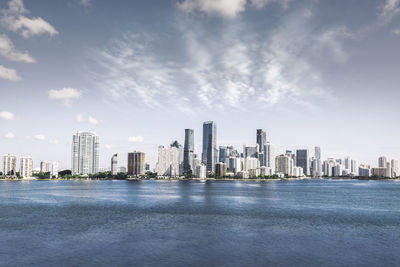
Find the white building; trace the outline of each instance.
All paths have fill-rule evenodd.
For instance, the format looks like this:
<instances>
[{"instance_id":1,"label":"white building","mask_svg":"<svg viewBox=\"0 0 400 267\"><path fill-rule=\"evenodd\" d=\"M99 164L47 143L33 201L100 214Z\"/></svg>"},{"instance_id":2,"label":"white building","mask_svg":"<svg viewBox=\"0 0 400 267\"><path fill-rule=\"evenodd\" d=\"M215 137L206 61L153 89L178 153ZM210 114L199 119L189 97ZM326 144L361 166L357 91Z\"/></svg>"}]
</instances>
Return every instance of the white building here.
<instances>
[{"instance_id":1,"label":"white building","mask_svg":"<svg viewBox=\"0 0 400 267\"><path fill-rule=\"evenodd\" d=\"M293 176L296 177L302 177L304 176L303 169L302 167L294 167L293 170Z\"/></svg>"},{"instance_id":2,"label":"white building","mask_svg":"<svg viewBox=\"0 0 400 267\"><path fill-rule=\"evenodd\" d=\"M32 177L33 161L31 157L21 157L20 164L20 176L23 178L27 178Z\"/></svg>"},{"instance_id":3,"label":"white building","mask_svg":"<svg viewBox=\"0 0 400 267\"><path fill-rule=\"evenodd\" d=\"M163 176L168 176L172 177L179 176L179 170L180 158L179 149L175 147L171 147L167 148L163 146L159 146L158 149L158 161L156 167L156 171L158 175Z\"/></svg>"},{"instance_id":4,"label":"white building","mask_svg":"<svg viewBox=\"0 0 400 267\"><path fill-rule=\"evenodd\" d=\"M118 173L119 168L118 163L118 154L114 154L111 159L111 175L117 175Z\"/></svg>"},{"instance_id":5,"label":"white building","mask_svg":"<svg viewBox=\"0 0 400 267\"><path fill-rule=\"evenodd\" d=\"M260 168L260 175L263 176L270 176L274 175L274 171L271 167L267 167L263 166L261 167Z\"/></svg>"},{"instance_id":6,"label":"white building","mask_svg":"<svg viewBox=\"0 0 400 267\"><path fill-rule=\"evenodd\" d=\"M59 164L58 162L53 162L52 165L51 172L50 170L51 175L52 179L53 177L58 178Z\"/></svg>"},{"instance_id":7,"label":"white building","mask_svg":"<svg viewBox=\"0 0 400 267\"><path fill-rule=\"evenodd\" d=\"M195 174L196 178L205 179L206 177L206 166L203 164L199 164L201 165L197 165L195 170Z\"/></svg>"},{"instance_id":8,"label":"white building","mask_svg":"<svg viewBox=\"0 0 400 267\"><path fill-rule=\"evenodd\" d=\"M99 140L99 136L92 132L79 132L73 136L72 149L72 174L83 174L81 175L95 174L99 172L99 149L100 145Z\"/></svg>"},{"instance_id":9,"label":"white building","mask_svg":"<svg viewBox=\"0 0 400 267\"><path fill-rule=\"evenodd\" d=\"M244 160L244 171L247 171L259 168L260 167L260 163L258 159L256 158L250 157L246 157Z\"/></svg>"},{"instance_id":10,"label":"white building","mask_svg":"<svg viewBox=\"0 0 400 267\"><path fill-rule=\"evenodd\" d=\"M392 177L398 177L399 175L399 161L396 159L392 159L391 161L392 173Z\"/></svg>"},{"instance_id":11,"label":"white building","mask_svg":"<svg viewBox=\"0 0 400 267\"><path fill-rule=\"evenodd\" d=\"M16 156L14 155L8 154L3 156L3 176L16 176Z\"/></svg>"},{"instance_id":12,"label":"white building","mask_svg":"<svg viewBox=\"0 0 400 267\"><path fill-rule=\"evenodd\" d=\"M312 161L311 165L312 177L321 177L322 175L321 164L321 160L318 158L314 158Z\"/></svg>"},{"instance_id":13,"label":"white building","mask_svg":"<svg viewBox=\"0 0 400 267\"><path fill-rule=\"evenodd\" d=\"M259 145L257 144L248 144L243 146L243 157L245 158L250 157L254 158L258 158L259 149Z\"/></svg>"},{"instance_id":14,"label":"white building","mask_svg":"<svg viewBox=\"0 0 400 267\"><path fill-rule=\"evenodd\" d=\"M263 164L267 167L269 167L275 170L275 148L273 144L269 141L268 140L264 147L264 158L265 164Z\"/></svg>"}]
</instances>

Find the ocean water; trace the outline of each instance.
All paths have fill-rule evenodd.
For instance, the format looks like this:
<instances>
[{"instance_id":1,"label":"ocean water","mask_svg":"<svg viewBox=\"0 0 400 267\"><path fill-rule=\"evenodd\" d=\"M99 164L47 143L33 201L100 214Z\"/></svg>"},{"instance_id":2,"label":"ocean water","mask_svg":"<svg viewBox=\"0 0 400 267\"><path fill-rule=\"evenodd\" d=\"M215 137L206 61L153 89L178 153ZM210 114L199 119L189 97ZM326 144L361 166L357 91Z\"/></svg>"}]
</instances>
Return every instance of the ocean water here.
<instances>
[{"instance_id":1,"label":"ocean water","mask_svg":"<svg viewBox=\"0 0 400 267\"><path fill-rule=\"evenodd\" d=\"M257 182L237 181L204 182L194 181L26 181L0 181L0 266L400 266L400 182L391 181L319 180L298 180L292 181Z\"/></svg>"}]
</instances>

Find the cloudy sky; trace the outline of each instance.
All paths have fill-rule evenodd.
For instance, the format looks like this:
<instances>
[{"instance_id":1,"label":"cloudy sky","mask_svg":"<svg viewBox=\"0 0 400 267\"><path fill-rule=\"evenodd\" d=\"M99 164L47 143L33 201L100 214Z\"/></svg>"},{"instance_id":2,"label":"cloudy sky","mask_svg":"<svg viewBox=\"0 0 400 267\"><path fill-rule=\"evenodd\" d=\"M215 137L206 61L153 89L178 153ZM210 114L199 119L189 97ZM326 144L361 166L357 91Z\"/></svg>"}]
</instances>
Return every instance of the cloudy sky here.
<instances>
[{"instance_id":1,"label":"cloudy sky","mask_svg":"<svg viewBox=\"0 0 400 267\"><path fill-rule=\"evenodd\" d=\"M399 132L400 66L400 0L169 0L117 1L99 0L0 0L0 154L31 155L36 168L41 160L59 161L62 168L70 168L70 142L75 131L96 131L101 137L101 166L108 167L112 153L121 153L121 163L125 164L127 151L139 150L146 152L149 163L155 165L158 145L168 145L176 139L183 143L185 127L195 129L196 153L200 154L202 121L215 120L218 128L218 145L234 145L241 150L243 143L255 143L255 129L266 128L268 138L276 145L279 152L289 149L322 147L323 158L351 156L358 161L376 165L377 157L383 155L393 158L400 158Z\"/></svg>"}]
</instances>

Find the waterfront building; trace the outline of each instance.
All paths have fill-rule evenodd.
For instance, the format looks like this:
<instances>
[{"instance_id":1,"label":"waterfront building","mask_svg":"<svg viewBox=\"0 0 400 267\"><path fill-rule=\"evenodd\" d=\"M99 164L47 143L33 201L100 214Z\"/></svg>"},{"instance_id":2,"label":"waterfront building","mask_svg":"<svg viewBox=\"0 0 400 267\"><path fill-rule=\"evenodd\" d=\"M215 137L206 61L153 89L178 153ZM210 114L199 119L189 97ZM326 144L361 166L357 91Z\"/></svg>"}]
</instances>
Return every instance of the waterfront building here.
<instances>
[{"instance_id":1,"label":"waterfront building","mask_svg":"<svg viewBox=\"0 0 400 267\"><path fill-rule=\"evenodd\" d=\"M248 179L249 177L249 172L245 171L240 171L236 173L236 176L242 179Z\"/></svg>"},{"instance_id":2,"label":"waterfront building","mask_svg":"<svg viewBox=\"0 0 400 267\"><path fill-rule=\"evenodd\" d=\"M290 162L291 158L287 155L283 155L283 154L281 155L276 157L275 160L275 173L282 173L287 176L290 176Z\"/></svg>"},{"instance_id":3,"label":"waterfront building","mask_svg":"<svg viewBox=\"0 0 400 267\"><path fill-rule=\"evenodd\" d=\"M257 178L259 177L261 173L260 168L255 168L257 169L250 169L248 170L249 176L249 178Z\"/></svg>"},{"instance_id":4,"label":"waterfront building","mask_svg":"<svg viewBox=\"0 0 400 267\"><path fill-rule=\"evenodd\" d=\"M258 151L259 153L263 153L264 151L264 147L266 143L266 131L262 129L257 129L256 132L256 141L258 145L259 150Z\"/></svg>"},{"instance_id":5,"label":"waterfront building","mask_svg":"<svg viewBox=\"0 0 400 267\"><path fill-rule=\"evenodd\" d=\"M275 170L275 148L273 144L269 141L267 141L264 147L264 159L265 163L264 165L265 167L269 167Z\"/></svg>"},{"instance_id":6,"label":"waterfront building","mask_svg":"<svg viewBox=\"0 0 400 267\"><path fill-rule=\"evenodd\" d=\"M372 176L378 177L382 178L386 176L386 171L387 171L386 167L380 167L376 168L372 168L371 170Z\"/></svg>"},{"instance_id":7,"label":"waterfront building","mask_svg":"<svg viewBox=\"0 0 400 267\"><path fill-rule=\"evenodd\" d=\"M386 168L387 166L387 158L384 156L382 156L378 158L378 167L381 168Z\"/></svg>"},{"instance_id":8,"label":"waterfront building","mask_svg":"<svg viewBox=\"0 0 400 267\"><path fill-rule=\"evenodd\" d=\"M360 166L358 170L358 175L361 177L369 177L370 175L370 169L365 167Z\"/></svg>"},{"instance_id":9,"label":"waterfront building","mask_svg":"<svg viewBox=\"0 0 400 267\"><path fill-rule=\"evenodd\" d=\"M205 163L207 170L207 172L215 172L215 165L217 161L218 157L216 141L217 135L217 131L216 124L212 121L208 121L203 123L203 133L202 154L202 161L204 165Z\"/></svg>"},{"instance_id":10,"label":"waterfront building","mask_svg":"<svg viewBox=\"0 0 400 267\"><path fill-rule=\"evenodd\" d=\"M111 159L111 175L117 175L118 173L118 154L114 154Z\"/></svg>"},{"instance_id":11,"label":"waterfront building","mask_svg":"<svg viewBox=\"0 0 400 267\"><path fill-rule=\"evenodd\" d=\"M92 132L78 132L73 136L72 147L72 174L76 175L77 174L83 175L94 174L99 172L99 150L100 146L99 137L96 133Z\"/></svg>"},{"instance_id":12,"label":"waterfront building","mask_svg":"<svg viewBox=\"0 0 400 267\"><path fill-rule=\"evenodd\" d=\"M322 175L321 164L321 160L318 158L314 158L311 163L311 176L315 178L316 177L321 177Z\"/></svg>"},{"instance_id":13,"label":"waterfront building","mask_svg":"<svg viewBox=\"0 0 400 267\"><path fill-rule=\"evenodd\" d=\"M226 170L227 172L226 165L227 164L220 162L216 164L215 169L215 177L222 177L226 176Z\"/></svg>"},{"instance_id":14,"label":"waterfront building","mask_svg":"<svg viewBox=\"0 0 400 267\"><path fill-rule=\"evenodd\" d=\"M20 162L20 176L23 178L27 178L32 177L33 161L31 157L21 157Z\"/></svg>"},{"instance_id":15,"label":"waterfront building","mask_svg":"<svg viewBox=\"0 0 400 267\"><path fill-rule=\"evenodd\" d=\"M192 129L185 129L185 134L183 162L183 173L186 174L190 174L194 173L195 170L193 165L194 155L194 130Z\"/></svg>"},{"instance_id":16,"label":"waterfront building","mask_svg":"<svg viewBox=\"0 0 400 267\"><path fill-rule=\"evenodd\" d=\"M171 147L167 148L163 146L159 146L158 149L158 160L157 164L156 169L157 174L161 176L167 176L172 177L179 176L179 152L178 148L174 147Z\"/></svg>"},{"instance_id":17,"label":"waterfront building","mask_svg":"<svg viewBox=\"0 0 400 267\"><path fill-rule=\"evenodd\" d=\"M399 161L397 159L393 159L391 160L392 172L392 177L398 177L399 175Z\"/></svg>"},{"instance_id":18,"label":"waterfront building","mask_svg":"<svg viewBox=\"0 0 400 267\"><path fill-rule=\"evenodd\" d=\"M302 167L294 167L293 170L293 176L296 177L302 177L304 176L303 169Z\"/></svg>"},{"instance_id":19,"label":"waterfront building","mask_svg":"<svg viewBox=\"0 0 400 267\"><path fill-rule=\"evenodd\" d=\"M343 176L344 165L340 164L336 164L333 168L333 175L334 177L338 177Z\"/></svg>"},{"instance_id":20,"label":"waterfront building","mask_svg":"<svg viewBox=\"0 0 400 267\"><path fill-rule=\"evenodd\" d=\"M13 177L16 176L16 161L17 159L15 155L8 154L3 156L3 176L9 176Z\"/></svg>"},{"instance_id":21,"label":"waterfront building","mask_svg":"<svg viewBox=\"0 0 400 267\"><path fill-rule=\"evenodd\" d=\"M53 178L58 178L59 167L59 163L57 162L53 162L52 165L50 173L52 179Z\"/></svg>"},{"instance_id":22,"label":"waterfront building","mask_svg":"<svg viewBox=\"0 0 400 267\"><path fill-rule=\"evenodd\" d=\"M250 157L254 158L258 158L259 149L259 145L257 144L248 144L243 146L243 157L245 158Z\"/></svg>"},{"instance_id":23,"label":"waterfront building","mask_svg":"<svg viewBox=\"0 0 400 267\"><path fill-rule=\"evenodd\" d=\"M227 166L229 171L234 173L235 174L243 170L243 158L241 158L234 156L232 156L228 158L228 162Z\"/></svg>"},{"instance_id":24,"label":"waterfront building","mask_svg":"<svg viewBox=\"0 0 400 267\"><path fill-rule=\"evenodd\" d=\"M227 155L227 147L225 146L219 146L219 162L221 162L226 163Z\"/></svg>"},{"instance_id":25,"label":"waterfront building","mask_svg":"<svg viewBox=\"0 0 400 267\"><path fill-rule=\"evenodd\" d=\"M271 176L274 174L274 170L270 167L267 167L264 166L260 167L260 175L264 177L265 176Z\"/></svg>"},{"instance_id":26,"label":"waterfront building","mask_svg":"<svg viewBox=\"0 0 400 267\"><path fill-rule=\"evenodd\" d=\"M123 166L119 166L118 171L118 173L127 173L127 168Z\"/></svg>"},{"instance_id":27,"label":"waterfront building","mask_svg":"<svg viewBox=\"0 0 400 267\"><path fill-rule=\"evenodd\" d=\"M247 157L245 158L244 159L244 171L249 171L253 169L256 169L260 167L260 163L258 159L256 158L251 157Z\"/></svg>"},{"instance_id":28,"label":"waterfront building","mask_svg":"<svg viewBox=\"0 0 400 267\"><path fill-rule=\"evenodd\" d=\"M41 161L40 164L40 172L42 173L46 173L47 171L47 162L43 161Z\"/></svg>"},{"instance_id":29,"label":"waterfront building","mask_svg":"<svg viewBox=\"0 0 400 267\"><path fill-rule=\"evenodd\" d=\"M333 168L337 165L336 160L332 158L327 158L329 159L325 160L323 165L324 167L324 176L330 177L334 176Z\"/></svg>"},{"instance_id":30,"label":"waterfront building","mask_svg":"<svg viewBox=\"0 0 400 267\"><path fill-rule=\"evenodd\" d=\"M310 166L309 151L306 149L300 149L296 150L296 166L298 167L302 167L304 172L304 175L309 176L310 176Z\"/></svg>"},{"instance_id":31,"label":"waterfront building","mask_svg":"<svg viewBox=\"0 0 400 267\"><path fill-rule=\"evenodd\" d=\"M314 158L317 159L321 160L321 148L317 146L314 148Z\"/></svg>"},{"instance_id":32,"label":"waterfront building","mask_svg":"<svg viewBox=\"0 0 400 267\"><path fill-rule=\"evenodd\" d=\"M387 161L386 166L386 177L392 178L392 171L391 162L389 161Z\"/></svg>"},{"instance_id":33,"label":"waterfront building","mask_svg":"<svg viewBox=\"0 0 400 267\"><path fill-rule=\"evenodd\" d=\"M202 164L197 165L195 169L196 170L195 173L196 178L205 179L206 177L206 167L205 165L201 163Z\"/></svg>"},{"instance_id":34,"label":"waterfront building","mask_svg":"<svg viewBox=\"0 0 400 267\"><path fill-rule=\"evenodd\" d=\"M128 171L128 175L131 175L136 176L145 174L145 153L136 151L128 153L128 164L127 169Z\"/></svg>"}]
</instances>

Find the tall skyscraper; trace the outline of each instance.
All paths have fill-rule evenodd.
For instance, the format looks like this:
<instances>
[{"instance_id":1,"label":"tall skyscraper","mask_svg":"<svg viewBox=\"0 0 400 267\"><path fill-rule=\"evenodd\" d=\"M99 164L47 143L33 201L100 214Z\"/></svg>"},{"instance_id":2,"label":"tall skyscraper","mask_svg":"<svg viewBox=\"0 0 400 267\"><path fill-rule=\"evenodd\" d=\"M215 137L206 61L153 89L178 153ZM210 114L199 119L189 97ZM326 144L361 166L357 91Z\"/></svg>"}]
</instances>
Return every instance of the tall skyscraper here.
<instances>
[{"instance_id":1,"label":"tall skyscraper","mask_svg":"<svg viewBox=\"0 0 400 267\"><path fill-rule=\"evenodd\" d=\"M282 173L285 175L289 176L290 174L290 162L291 158L287 155L280 155L275 158L275 172L278 173Z\"/></svg>"},{"instance_id":2,"label":"tall skyscraper","mask_svg":"<svg viewBox=\"0 0 400 267\"><path fill-rule=\"evenodd\" d=\"M118 168L119 170L118 163L118 154L114 154L111 159L111 175L117 175L118 173Z\"/></svg>"},{"instance_id":3,"label":"tall skyscraper","mask_svg":"<svg viewBox=\"0 0 400 267\"><path fill-rule=\"evenodd\" d=\"M195 170L193 165L194 153L194 130L192 129L185 129L184 153L183 166L183 173L186 174L194 174Z\"/></svg>"},{"instance_id":4,"label":"tall skyscraper","mask_svg":"<svg viewBox=\"0 0 400 267\"><path fill-rule=\"evenodd\" d=\"M27 178L32 177L33 161L31 157L21 157L20 166L20 176L23 178Z\"/></svg>"},{"instance_id":5,"label":"tall skyscraper","mask_svg":"<svg viewBox=\"0 0 400 267\"><path fill-rule=\"evenodd\" d=\"M92 132L79 132L73 136L72 149L72 174L80 174L85 175L99 173L99 149L100 145L99 140L99 136Z\"/></svg>"},{"instance_id":6,"label":"tall skyscraper","mask_svg":"<svg viewBox=\"0 0 400 267\"><path fill-rule=\"evenodd\" d=\"M399 161L396 159L392 159L391 161L392 173L392 177L398 177L399 175Z\"/></svg>"},{"instance_id":7,"label":"tall skyscraper","mask_svg":"<svg viewBox=\"0 0 400 267\"><path fill-rule=\"evenodd\" d=\"M384 156L382 156L378 158L378 167L381 168L386 168L387 166L387 158Z\"/></svg>"},{"instance_id":8,"label":"tall skyscraper","mask_svg":"<svg viewBox=\"0 0 400 267\"><path fill-rule=\"evenodd\" d=\"M303 169L304 175L309 176L310 176L310 168L309 151L306 149L299 149L297 150L296 151L296 166L304 168Z\"/></svg>"},{"instance_id":9,"label":"tall skyscraper","mask_svg":"<svg viewBox=\"0 0 400 267\"><path fill-rule=\"evenodd\" d=\"M275 149L274 145L270 142L269 141L265 144L264 149L264 159L265 163L264 166L272 168L274 171L275 169Z\"/></svg>"},{"instance_id":10,"label":"tall skyscraper","mask_svg":"<svg viewBox=\"0 0 400 267\"><path fill-rule=\"evenodd\" d=\"M264 145L266 144L266 131L262 129L257 129L256 132L256 141L258 145L259 149L258 153L263 153L264 149Z\"/></svg>"},{"instance_id":11,"label":"tall skyscraper","mask_svg":"<svg viewBox=\"0 0 400 267\"><path fill-rule=\"evenodd\" d=\"M16 174L16 157L17 156L8 154L3 156L3 176L15 176Z\"/></svg>"},{"instance_id":12,"label":"tall skyscraper","mask_svg":"<svg viewBox=\"0 0 400 267\"><path fill-rule=\"evenodd\" d=\"M205 163L207 170L207 172L215 172L215 165L218 159L218 157L216 139L217 132L216 125L213 121L208 121L203 123L203 136L202 157L202 161L204 165Z\"/></svg>"},{"instance_id":13,"label":"tall skyscraper","mask_svg":"<svg viewBox=\"0 0 400 267\"><path fill-rule=\"evenodd\" d=\"M317 146L314 148L314 158L317 159L321 159L321 148Z\"/></svg>"},{"instance_id":14,"label":"tall skyscraper","mask_svg":"<svg viewBox=\"0 0 400 267\"><path fill-rule=\"evenodd\" d=\"M139 152L133 151L135 152L128 153L128 175L141 175L145 174L145 153L141 152Z\"/></svg>"},{"instance_id":15,"label":"tall skyscraper","mask_svg":"<svg viewBox=\"0 0 400 267\"><path fill-rule=\"evenodd\" d=\"M258 158L259 150L258 144L248 144L243 146L243 150L244 158L250 157L254 158Z\"/></svg>"},{"instance_id":16,"label":"tall skyscraper","mask_svg":"<svg viewBox=\"0 0 400 267\"><path fill-rule=\"evenodd\" d=\"M227 157L227 147L225 146L219 146L219 162L226 163Z\"/></svg>"},{"instance_id":17,"label":"tall skyscraper","mask_svg":"<svg viewBox=\"0 0 400 267\"><path fill-rule=\"evenodd\" d=\"M163 146L159 146L158 149L158 160L157 164L156 169L157 174L163 176L175 177L179 175L179 152L178 148L174 147L167 148Z\"/></svg>"},{"instance_id":18,"label":"tall skyscraper","mask_svg":"<svg viewBox=\"0 0 400 267\"><path fill-rule=\"evenodd\" d=\"M59 164L58 162L54 162L53 161L52 166L50 173L52 178L54 178L52 177L58 178Z\"/></svg>"}]
</instances>

